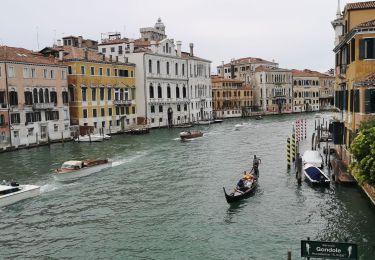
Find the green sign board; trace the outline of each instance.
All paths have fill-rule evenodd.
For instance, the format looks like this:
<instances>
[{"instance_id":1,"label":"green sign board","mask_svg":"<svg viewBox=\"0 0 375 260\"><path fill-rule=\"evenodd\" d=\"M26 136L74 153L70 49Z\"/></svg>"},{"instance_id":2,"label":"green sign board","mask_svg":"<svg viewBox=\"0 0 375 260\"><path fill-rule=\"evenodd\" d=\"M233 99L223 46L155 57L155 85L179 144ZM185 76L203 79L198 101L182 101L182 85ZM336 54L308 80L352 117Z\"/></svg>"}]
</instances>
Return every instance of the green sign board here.
<instances>
[{"instance_id":1,"label":"green sign board","mask_svg":"<svg viewBox=\"0 0 375 260\"><path fill-rule=\"evenodd\" d=\"M301 240L301 257L322 258L340 259L344 259L357 260L357 252L358 252L356 244L346 243L325 242L319 241Z\"/></svg>"}]
</instances>

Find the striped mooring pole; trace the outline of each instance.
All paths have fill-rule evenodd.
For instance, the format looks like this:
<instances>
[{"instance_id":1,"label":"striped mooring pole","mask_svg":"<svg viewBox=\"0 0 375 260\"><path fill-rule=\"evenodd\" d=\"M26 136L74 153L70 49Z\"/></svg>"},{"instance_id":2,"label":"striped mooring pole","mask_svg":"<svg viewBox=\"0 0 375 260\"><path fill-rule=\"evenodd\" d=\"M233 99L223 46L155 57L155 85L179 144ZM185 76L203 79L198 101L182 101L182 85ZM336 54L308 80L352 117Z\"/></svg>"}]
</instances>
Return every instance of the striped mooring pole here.
<instances>
[{"instance_id":1,"label":"striped mooring pole","mask_svg":"<svg viewBox=\"0 0 375 260\"><path fill-rule=\"evenodd\" d=\"M304 129L305 127L305 139L307 139L307 121L306 123L307 119L305 117L304 127L305 125Z\"/></svg>"},{"instance_id":2,"label":"striped mooring pole","mask_svg":"<svg viewBox=\"0 0 375 260\"><path fill-rule=\"evenodd\" d=\"M296 153L296 148L295 150L296 144L295 135L294 133L292 134L291 145L292 159L293 163L295 161Z\"/></svg>"},{"instance_id":3,"label":"striped mooring pole","mask_svg":"<svg viewBox=\"0 0 375 260\"><path fill-rule=\"evenodd\" d=\"M289 170L291 166L291 162L290 147L290 142L291 140L288 136L287 141L287 167Z\"/></svg>"}]
</instances>

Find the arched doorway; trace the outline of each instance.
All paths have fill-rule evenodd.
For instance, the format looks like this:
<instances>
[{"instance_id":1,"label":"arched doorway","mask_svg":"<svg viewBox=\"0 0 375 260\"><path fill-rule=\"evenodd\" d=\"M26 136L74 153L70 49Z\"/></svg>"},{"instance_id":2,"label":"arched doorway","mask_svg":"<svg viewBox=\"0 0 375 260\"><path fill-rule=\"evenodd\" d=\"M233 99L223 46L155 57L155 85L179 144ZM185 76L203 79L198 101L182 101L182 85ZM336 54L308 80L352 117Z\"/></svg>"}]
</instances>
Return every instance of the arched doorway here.
<instances>
[{"instance_id":1,"label":"arched doorway","mask_svg":"<svg viewBox=\"0 0 375 260\"><path fill-rule=\"evenodd\" d=\"M168 123L168 127L172 127L173 125L173 111L171 107L169 107L167 111Z\"/></svg>"}]
</instances>

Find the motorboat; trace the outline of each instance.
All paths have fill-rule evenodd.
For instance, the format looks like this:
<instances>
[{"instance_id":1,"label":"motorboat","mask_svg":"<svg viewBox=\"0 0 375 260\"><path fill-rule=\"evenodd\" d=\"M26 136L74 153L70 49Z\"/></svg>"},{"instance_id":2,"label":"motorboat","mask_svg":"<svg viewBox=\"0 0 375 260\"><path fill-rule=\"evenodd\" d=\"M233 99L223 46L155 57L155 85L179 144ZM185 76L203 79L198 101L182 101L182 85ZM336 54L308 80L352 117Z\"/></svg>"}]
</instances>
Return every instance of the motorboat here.
<instances>
[{"instance_id":1,"label":"motorboat","mask_svg":"<svg viewBox=\"0 0 375 260\"><path fill-rule=\"evenodd\" d=\"M54 176L57 180L62 181L67 181L76 179L82 177L87 176L93 173L98 172L111 167L113 163L107 159L102 159L100 160L80 160L82 161L76 160L68 161L64 162L60 168L55 171Z\"/></svg>"},{"instance_id":2,"label":"motorboat","mask_svg":"<svg viewBox=\"0 0 375 260\"><path fill-rule=\"evenodd\" d=\"M185 140L192 139L199 137L202 137L203 136L203 132L196 130L192 130L194 131L185 131L180 133L180 136L181 140Z\"/></svg>"},{"instance_id":3,"label":"motorboat","mask_svg":"<svg viewBox=\"0 0 375 260\"><path fill-rule=\"evenodd\" d=\"M330 180L329 178L322 170L315 166L311 164L305 164L303 168L303 171L305 176L305 180L314 186L323 186L325 187L330 185Z\"/></svg>"},{"instance_id":4,"label":"motorboat","mask_svg":"<svg viewBox=\"0 0 375 260\"><path fill-rule=\"evenodd\" d=\"M181 124L179 125L175 125L172 127L177 128L189 128L193 126L192 124Z\"/></svg>"},{"instance_id":5,"label":"motorboat","mask_svg":"<svg viewBox=\"0 0 375 260\"><path fill-rule=\"evenodd\" d=\"M259 171L257 171L253 173L249 172L245 172L245 174L243 178L251 174L253 178L249 185L246 185L242 188L236 187L232 193L228 194L227 193L224 187L223 188L226 200L229 204L235 202L239 201L243 199L247 198L254 193L254 192L258 186Z\"/></svg>"},{"instance_id":6,"label":"motorboat","mask_svg":"<svg viewBox=\"0 0 375 260\"><path fill-rule=\"evenodd\" d=\"M98 134L94 134L92 135L88 135L80 136L74 140L77 142L100 142L104 140L108 140L112 137L111 136L106 134L102 135Z\"/></svg>"},{"instance_id":7,"label":"motorboat","mask_svg":"<svg viewBox=\"0 0 375 260\"><path fill-rule=\"evenodd\" d=\"M195 124L200 125L209 125L213 123L215 121L209 120L203 120L199 121Z\"/></svg>"},{"instance_id":8,"label":"motorboat","mask_svg":"<svg viewBox=\"0 0 375 260\"><path fill-rule=\"evenodd\" d=\"M322 168L323 166L323 159L319 151L313 150L308 150L306 151L305 151L302 157L303 164L309 164L319 168Z\"/></svg>"},{"instance_id":9,"label":"motorboat","mask_svg":"<svg viewBox=\"0 0 375 260\"><path fill-rule=\"evenodd\" d=\"M257 120L262 120L264 118L260 115L258 115L254 118Z\"/></svg>"},{"instance_id":10,"label":"motorboat","mask_svg":"<svg viewBox=\"0 0 375 260\"><path fill-rule=\"evenodd\" d=\"M240 123L242 124L237 124L234 126L235 130L239 130L239 129L249 125L249 123Z\"/></svg>"},{"instance_id":11,"label":"motorboat","mask_svg":"<svg viewBox=\"0 0 375 260\"><path fill-rule=\"evenodd\" d=\"M215 119L215 121L214 119L212 123L221 123L224 121L221 119Z\"/></svg>"},{"instance_id":12,"label":"motorboat","mask_svg":"<svg viewBox=\"0 0 375 260\"><path fill-rule=\"evenodd\" d=\"M3 182L4 183L0 185L0 207L6 206L28 198L34 197L40 194L40 186L32 185L19 185L19 184L15 182L11 182L10 184Z\"/></svg>"}]
</instances>

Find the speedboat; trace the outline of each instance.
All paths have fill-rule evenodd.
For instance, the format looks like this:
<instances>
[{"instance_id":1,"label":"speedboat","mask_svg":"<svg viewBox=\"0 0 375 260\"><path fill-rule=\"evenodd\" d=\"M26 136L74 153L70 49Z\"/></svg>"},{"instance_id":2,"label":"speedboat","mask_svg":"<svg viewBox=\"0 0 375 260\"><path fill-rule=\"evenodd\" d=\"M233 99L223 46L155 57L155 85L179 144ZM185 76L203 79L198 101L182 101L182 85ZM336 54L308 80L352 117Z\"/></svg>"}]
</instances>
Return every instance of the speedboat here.
<instances>
[{"instance_id":1,"label":"speedboat","mask_svg":"<svg viewBox=\"0 0 375 260\"><path fill-rule=\"evenodd\" d=\"M317 167L310 164L305 164L303 168L303 171L305 176L305 180L314 186L329 186L330 184L330 180L328 176L321 170Z\"/></svg>"},{"instance_id":2,"label":"speedboat","mask_svg":"<svg viewBox=\"0 0 375 260\"><path fill-rule=\"evenodd\" d=\"M100 142L104 140L108 140L112 137L111 136L106 134L102 135L98 134L94 134L92 135L88 135L80 136L74 140L77 142Z\"/></svg>"},{"instance_id":3,"label":"speedboat","mask_svg":"<svg viewBox=\"0 0 375 260\"><path fill-rule=\"evenodd\" d=\"M319 168L322 168L323 166L323 159L319 151L313 150L308 150L306 151L305 151L302 157L303 164L309 164Z\"/></svg>"},{"instance_id":4,"label":"speedboat","mask_svg":"<svg viewBox=\"0 0 375 260\"><path fill-rule=\"evenodd\" d=\"M84 160L80 161L76 160L68 161L64 162L61 167L55 171L54 176L57 180L62 181L67 181L90 175L90 174L101 171L108 168L112 166L112 162L107 159L102 160Z\"/></svg>"},{"instance_id":5,"label":"speedboat","mask_svg":"<svg viewBox=\"0 0 375 260\"><path fill-rule=\"evenodd\" d=\"M194 131L185 131L180 133L180 136L181 140L193 139L194 138L201 137L203 136L203 132L201 132L197 130L192 130Z\"/></svg>"},{"instance_id":6,"label":"speedboat","mask_svg":"<svg viewBox=\"0 0 375 260\"><path fill-rule=\"evenodd\" d=\"M216 119L212 121L214 122L212 123L221 123L224 121L220 119Z\"/></svg>"},{"instance_id":7,"label":"speedboat","mask_svg":"<svg viewBox=\"0 0 375 260\"><path fill-rule=\"evenodd\" d=\"M40 186L32 185L19 185L19 184L15 182L11 182L10 184L5 184L5 183L0 185L0 207L6 206L28 198L34 197L40 194Z\"/></svg>"},{"instance_id":8,"label":"speedboat","mask_svg":"<svg viewBox=\"0 0 375 260\"><path fill-rule=\"evenodd\" d=\"M208 120L202 120L200 121L199 121L195 124L200 125L209 125L213 123L214 123L214 121Z\"/></svg>"}]
</instances>

